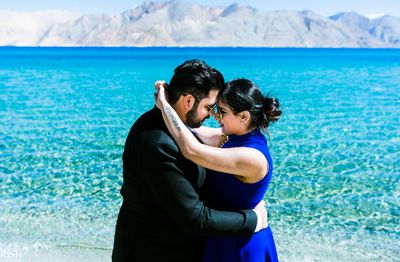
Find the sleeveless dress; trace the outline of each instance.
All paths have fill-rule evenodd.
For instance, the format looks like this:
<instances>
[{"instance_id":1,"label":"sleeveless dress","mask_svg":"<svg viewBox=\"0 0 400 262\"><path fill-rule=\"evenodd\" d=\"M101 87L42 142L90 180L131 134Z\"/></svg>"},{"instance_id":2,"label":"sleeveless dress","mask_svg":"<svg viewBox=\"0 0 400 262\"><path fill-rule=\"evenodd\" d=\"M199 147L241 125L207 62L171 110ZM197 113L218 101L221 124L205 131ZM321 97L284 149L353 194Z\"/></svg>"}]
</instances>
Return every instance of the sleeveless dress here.
<instances>
[{"instance_id":1,"label":"sleeveless dress","mask_svg":"<svg viewBox=\"0 0 400 262\"><path fill-rule=\"evenodd\" d=\"M263 198L271 178L273 166L267 145L266 138L258 128L248 133L240 136L230 135L228 142L223 145L222 148L237 147L247 147L256 149L263 153L267 160L269 165L269 169L267 175L260 181L250 184L242 182L233 176L228 174L210 170L207 170L207 177L202 190L205 202L209 207L222 210L253 209ZM208 237L206 243L203 261L208 262L253 262L278 261L277 253L272 232L269 226L267 228L256 233L251 237L233 236L235 237Z\"/></svg>"}]
</instances>

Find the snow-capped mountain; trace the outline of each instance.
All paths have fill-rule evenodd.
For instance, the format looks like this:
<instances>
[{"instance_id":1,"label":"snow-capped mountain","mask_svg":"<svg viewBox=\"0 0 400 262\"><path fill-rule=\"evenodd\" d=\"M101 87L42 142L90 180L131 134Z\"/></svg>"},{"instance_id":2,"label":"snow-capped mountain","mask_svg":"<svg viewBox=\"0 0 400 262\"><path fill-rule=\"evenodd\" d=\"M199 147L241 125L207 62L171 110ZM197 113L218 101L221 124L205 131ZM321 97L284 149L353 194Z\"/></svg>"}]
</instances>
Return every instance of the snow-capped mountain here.
<instances>
[{"instance_id":1,"label":"snow-capped mountain","mask_svg":"<svg viewBox=\"0 0 400 262\"><path fill-rule=\"evenodd\" d=\"M271 47L389 47L400 48L400 18L389 16L384 16L374 19L367 18L356 13L341 13L327 18L310 11L263 11L251 7L234 4L227 7L211 7L194 4L178 0L166 2L145 2L133 9L125 11L119 14L103 14L81 15L76 13L56 11L28 13L21 13L0 11L0 45L33 46L248 46Z\"/></svg>"}]
</instances>

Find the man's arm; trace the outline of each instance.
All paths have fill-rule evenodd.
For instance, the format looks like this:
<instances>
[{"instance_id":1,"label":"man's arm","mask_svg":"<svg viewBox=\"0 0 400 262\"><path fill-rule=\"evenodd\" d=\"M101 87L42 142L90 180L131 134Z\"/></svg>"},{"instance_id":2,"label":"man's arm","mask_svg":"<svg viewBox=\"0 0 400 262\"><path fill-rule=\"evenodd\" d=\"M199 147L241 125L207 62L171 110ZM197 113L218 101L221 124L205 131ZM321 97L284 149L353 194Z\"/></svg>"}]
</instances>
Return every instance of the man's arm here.
<instances>
[{"instance_id":1,"label":"man's arm","mask_svg":"<svg viewBox=\"0 0 400 262\"><path fill-rule=\"evenodd\" d=\"M153 131L141 136L143 151L141 161L142 169L148 172L143 176L150 189L159 203L165 210L185 231L196 234L209 235L243 235L248 236L253 234L255 230L257 222L257 217L255 212L251 210L239 210L236 212L220 211L208 208L200 201L197 193L191 184L185 177L178 161L179 152L177 147L165 133L158 131Z\"/></svg>"}]
</instances>

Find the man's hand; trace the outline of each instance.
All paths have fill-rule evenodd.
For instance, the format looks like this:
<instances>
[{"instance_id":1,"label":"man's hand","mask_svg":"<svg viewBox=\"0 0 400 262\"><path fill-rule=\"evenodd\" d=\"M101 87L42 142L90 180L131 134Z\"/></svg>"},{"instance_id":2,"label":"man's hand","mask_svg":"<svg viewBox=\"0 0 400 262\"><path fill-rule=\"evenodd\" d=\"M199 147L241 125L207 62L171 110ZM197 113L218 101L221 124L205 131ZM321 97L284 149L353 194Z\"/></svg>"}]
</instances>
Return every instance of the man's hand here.
<instances>
[{"instance_id":1,"label":"man's hand","mask_svg":"<svg viewBox=\"0 0 400 262\"><path fill-rule=\"evenodd\" d=\"M256 232L257 232L268 227L267 212L265 205L265 201L261 200L253 210L254 211L256 212L257 216L257 225L255 231Z\"/></svg>"}]
</instances>

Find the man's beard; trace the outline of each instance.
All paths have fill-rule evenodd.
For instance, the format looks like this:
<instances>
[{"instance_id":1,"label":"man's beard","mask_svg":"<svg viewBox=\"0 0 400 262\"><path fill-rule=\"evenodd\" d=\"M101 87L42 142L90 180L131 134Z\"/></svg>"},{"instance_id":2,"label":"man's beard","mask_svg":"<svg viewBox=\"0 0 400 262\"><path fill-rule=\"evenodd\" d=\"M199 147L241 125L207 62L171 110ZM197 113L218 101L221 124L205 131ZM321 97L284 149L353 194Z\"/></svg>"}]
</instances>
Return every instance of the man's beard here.
<instances>
[{"instance_id":1,"label":"man's beard","mask_svg":"<svg viewBox=\"0 0 400 262\"><path fill-rule=\"evenodd\" d=\"M198 107L195 108L192 108L191 110L186 113L186 125L190 127L191 128L197 128L201 126L204 121L208 118L210 117L208 116L203 119L199 119L197 112L197 109Z\"/></svg>"}]
</instances>

